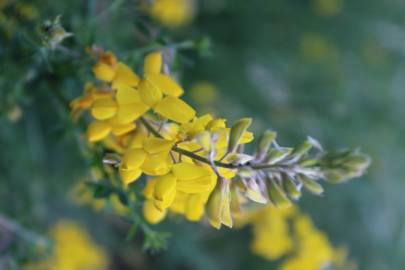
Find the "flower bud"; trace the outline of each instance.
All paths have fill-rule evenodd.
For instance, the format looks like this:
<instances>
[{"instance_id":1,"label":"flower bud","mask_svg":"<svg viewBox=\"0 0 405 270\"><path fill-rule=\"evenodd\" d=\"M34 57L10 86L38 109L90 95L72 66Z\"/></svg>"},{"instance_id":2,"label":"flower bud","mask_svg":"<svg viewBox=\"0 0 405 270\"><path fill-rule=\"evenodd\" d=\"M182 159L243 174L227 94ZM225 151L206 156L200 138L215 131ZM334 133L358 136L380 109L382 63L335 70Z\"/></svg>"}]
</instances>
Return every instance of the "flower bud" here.
<instances>
[{"instance_id":1,"label":"flower bud","mask_svg":"<svg viewBox=\"0 0 405 270\"><path fill-rule=\"evenodd\" d=\"M294 200L298 200L301 196L301 186L297 185L293 179L286 175L284 175L282 179L283 179L283 183L284 189L288 195L288 196Z\"/></svg>"},{"instance_id":2,"label":"flower bud","mask_svg":"<svg viewBox=\"0 0 405 270\"><path fill-rule=\"evenodd\" d=\"M293 156L297 158L299 158L309 152L309 151L313 146L312 142L309 140L307 140L295 148L291 154Z\"/></svg>"},{"instance_id":3,"label":"flower bud","mask_svg":"<svg viewBox=\"0 0 405 270\"><path fill-rule=\"evenodd\" d=\"M274 179L270 179L268 186L268 194L272 203L276 206L280 208L286 208L291 206L291 202L290 201L287 197L285 193L282 189L276 182Z\"/></svg>"},{"instance_id":4,"label":"flower bud","mask_svg":"<svg viewBox=\"0 0 405 270\"><path fill-rule=\"evenodd\" d=\"M370 157L359 152L355 150L342 150L344 151L333 152L327 153L321 157L320 162L321 170L326 180L331 183L341 183L346 181L352 178L362 176L369 165L371 161Z\"/></svg>"},{"instance_id":5,"label":"flower bud","mask_svg":"<svg viewBox=\"0 0 405 270\"><path fill-rule=\"evenodd\" d=\"M266 131L265 131L261 137L257 146L257 157L259 160L263 159L277 135L277 133L273 131L268 130Z\"/></svg>"},{"instance_id":6,"label":"flower bud","mask_svg":"<svg viewBox=\"0 0 405 270\"><path fill-rule=\"evenodd\" d=\"M303 185L305 189L312 193L316 195L322 195L322 194L324 190L322 186L316 181L304 175L300 175L299 178L298 178Z\"/></svg>"},{"instance_id":7,"label":"flower bud","mask_svg":"<svg viewBox=\"0 0 405 270\"><path fill-rule=\"evenodd\" d=\"M228 150L227 152L230 153L234 152L238 146L241 140L243 135L251 124L253 119L249 118L242 118L234 124L231 128L229 137Z\"/></svg>"},{"instance_id":8,"label":"flower bud","mask_svg":"<svg viewBox=\"0 0 405 270\"><path fill-rule=\"evenodd\" d=\"M221 225L223 224L231 228L233 224L230 208L231 196L230 188L230 184L229 180L222 180L221 184L216 186L216 187L209 197L207 204L207 215L210 223L214 228L220 229Z\"/></svg>"},{"instance_id":9,"label":"flower bud","mask_svg":"<svg viewBox=\"0 0 405 270\"><path fill-rule=\"evenodd\" d=\"M268 202L266 197L264 196L260 187L254 178L251 178L245 181L246 191L245 195L251 200L258 203L264 204Z\"/></svg>"},{"instance_id":10,"label":"flower bud","mask_svg":"<svg viewBox=\"0 0 405 270\"><path fill-rule=\"evenodd\" d=\"M275 164L283 160L288 156L289 156L292 151L292 148L282 148L278 149L272 148L268 153L268 154L265 160L265 163L270 164Z\"/></svg>"}]
</instances>

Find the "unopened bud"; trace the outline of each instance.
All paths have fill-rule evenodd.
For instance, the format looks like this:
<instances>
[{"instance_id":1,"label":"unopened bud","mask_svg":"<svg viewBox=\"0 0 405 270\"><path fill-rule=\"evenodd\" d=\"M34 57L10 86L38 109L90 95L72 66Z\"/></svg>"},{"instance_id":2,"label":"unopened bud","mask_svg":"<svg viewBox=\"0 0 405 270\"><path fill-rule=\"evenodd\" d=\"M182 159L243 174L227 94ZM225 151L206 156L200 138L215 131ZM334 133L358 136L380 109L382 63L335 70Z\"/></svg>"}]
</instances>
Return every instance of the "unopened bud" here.
<instances>
[{"instance_id":1,"label":"unopened bud","mask_svg":"<svg viewBox=\"0 0 405 270\"><path fill-rule=\"evenodd\" d=\"M253 119L249 118L243 118L239 120L231 127L229 138L228 149L228 151L226 152L230 153L234 152L238 146L243 136L243 135L251 124Z\"/></svg>"},{"instance_id":2,"label":"unopened bud","mask_svg":"<svg viewBox=\"0 0 405 270\"><path fill-rule=\"evenodd\" d=\"M284 175L283 179L282 177L284 189L288 195L288 196L294 200L298 200L301 196L301 193L300 186L299 186L295 183L293 179L286 175Z\"/></svg>"},{"instance_id":3,"label":"unopened bud","mask_svg":"<svg viewBox=\"0 0 405 270\"><path fill-rule=\"evenodd\" d=\"M272 203L276 206L280 208L286 208L291 206L291 203L287 196L280 186L272 179L271 179L268 184L268 194Z\"/></svg>"},{"instance_id":4,"label":"unopened bud","mask_svg":"<svg viewBox=\"0 0 405 270\"><path fill-rule=\"evenodd\" d=\"M263 159L277 135L277 133L273 131L272 131L269 130L265 131L261 137L257 146L257 157L259 160Z\"/></svg>"},{"instance_id":5,"label":"unopened bud","mask_svg":"<svg viewBox=\"0 0 405 270\"><path fill-rule=\"evenodd\" d=\"M292 151L292 148L281 148L279 149L271 148L265 160L265 163L270 164L270 165L275 164L283 160L288 156L289 156Z\"/></svg>"},{"instance_id":6,"label":"unopened bud","mask_svg":"<svg viewBox=\"0 0 405 270\"><path fill-rule=\"evenodd\" d=\"M299 178L305 189L312 193L316 195L322 195L322 194L324 190L322 186L316 181L304 175L300 175Z\"/></svg>"}]
</instances>

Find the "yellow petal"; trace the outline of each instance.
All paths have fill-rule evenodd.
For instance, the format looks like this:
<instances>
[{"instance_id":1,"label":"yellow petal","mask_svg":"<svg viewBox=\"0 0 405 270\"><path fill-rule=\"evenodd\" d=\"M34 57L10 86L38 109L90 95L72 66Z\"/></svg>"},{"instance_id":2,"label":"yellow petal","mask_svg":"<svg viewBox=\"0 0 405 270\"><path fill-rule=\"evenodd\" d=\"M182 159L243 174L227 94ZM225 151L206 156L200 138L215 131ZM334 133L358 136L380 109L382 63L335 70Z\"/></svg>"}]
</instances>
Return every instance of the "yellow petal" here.
<instances>
[{"instance_id":1,"label":"yellow petal","mask_svg":"<svg viewBox=\"0 0 405 270\"><path fill-rule=\"evenodd\" d=\"M139 93L142 100L146 105L153 107L161 101L163 96L162 92L152 84L146 79L145 79L140 82L139 87Z\"/></svg>"},{"instance_id":2,"label":"yellow petal","mask_svg":"<svg viewBox=\"0 0 405 270\"><path fill-rule=\"evenodd\" d=\"M164 200L160 200L154 199L153 201L158 210L163 210L169 208L172 204L174 200L175 196L177 192L176 189L172 189L170 193L168 193Z\"/></svg>"},{"instance_id":3,"label":"yellow petal","mask_svg":"<svg viewBox=\"0 0 405 270\"><path fill-rule=\"evenodd\" d=\"M156 200L160 201L164 201L170 198L174 190L176 190L176 185L177 181L176 177L172 174L169 173L169 174L156 178L156 183L153 196Z\"/></svg>"},{"instance_id":4,"label":"yellow petal","mask_svg":"<svg viewBox=\"0 0 405 270\"><path fill-rule=\"evenodd\" d=\"M94 101L92 106L91 111L93 117L99 120L104 120L108 119L112 117L116 114L117 110L117 105L115 101L111 99L107 98L108 99L99 99Z\"/></svg>"},{"instance_id":5,"label":"yellow petal","mask_svg":"<svg viewBox=\"0 0 405 270\"><path fill-rule=\"evenodd\" d=\"M211 131L215 131L221 128L225 128L226 126L225 121L226 123L226 119L220 118L218 118L213 120L208 124L207 129L209 129Z\"/></svg>"},{"instance_id":6,"label":"yellow petal","mask_svg":"<svg viewBox=\"0 0 405 270\"><path fill-rule=\"evenodd\" d=\"M210 195L209 199L207 203L207 213L209 221L211 225L218 229L221 227L221 223L231 228L233 224L230 209L231 196L230 187L230 183L226 182L216 187L214 191Z\"/></svg>"},{"instance_id":7,"label":"yellow petal","mask_svg":"<svg viewBox=\"0 0 405 270\"><path fill-rule=\"evenodd\" d=\"M137 103L141 103L141 99L138 91L135 89L131 87L125 85L121 85L121 86L117 88L116 95L117 102L119 105L123 105Z\"/></svg>"},{"instance_id":8,"label":"yellow petal","mask_svg":"<svg viewBox=\"0 0 405 270\"><path fill-rule=\"evenodd\" d=\"M167 95L177 97L183 94L183 90L179 84L170 77L168 75L162 74L146 74L146 79L154 86L162 92Z\"/></svg>"},{"instance_id":9,"label":"yellow petal","mask_svg":"<svg viewBox=\"0 0 405 270\"><path fill-rule=\"evenodd\" d=\"M125 152L125 153L122 159L120 168L123 170L132 170L139 169L143 163L146 157L146 154L144 150L140 149L130 149Z\"/></svg>"},{"instance_id":10,"label":"yellow petal","mask_svg":"<svg viewBox=\"0 0 405 270\"><path fill-rule=\"evenodd\" d=\"M186 103L180 99L175 97L167 96L155 107L155 111L159 114L171 120L181 123L186 123L192 119L194 117L195 113L194 109L191 107Z\"/></svg>"},{"instance_id":11,"label":"yellow petal","mask_svg":"<svg viewBox=\"0 0 405 270\"><path fill-rule=\"evenodd\" d=\"M112 126L112 133L116 136L120 136L125 134L135 129L136 128L136 124L135 123L131 123L125 124L114 123Z\"/></svg>"},{"instance_id":12,"label":"yellow petal","mask_svg":"<svg viewBox=\"0 0 405 270\"><path fill-rule=\"evenodd\" d=\"M211 134L207 131L203 131L196 134L196 139L199 144L204 148L204 150L208 152L211 148L211 143L212 145L211 138Z\"/></svg>"},{"instance_id":13,"label":"yellow petal","mask_svg":"<svg viewBox=\"0 0 405 270\"><path fill-rule=\"evenodd\" d=\"M179 131L179 125L175 123L171 122L170 122L163 124L163 125L160 130L160 134L163 135L161 136L168 140L174 140Z\"/></svg>"},{"instance_id":14,"label":"yellow petal","mask_svg":"<svg viewBox=\"0 0 405 270\"><path fill-rule=\"evenodd\" d=\"M212 226L218 229L220 229L222 223L221 212L222 212L221 205L221 192L219 188L216 188L211 194L207 203L207 205L206 209L209 222Z\"/></svg>"},{"instance_id":15,"label":"yellow petal","mask_svg":"<svg viewBox=\"0 0 405 270\"><path fill-rule=\"evenodd\" d=\"M243 135L241 139L240 144L245 144L250 142L253 141L254 137L253 133L248 131L246 131Z\"/></svg>"},{"instance_id":16,"label":"yellow petal","mask_svg":"<svg viewBox=\"0 0 405 270\"><path fill-rule=\"evenodd\" d=\"M189 195L180 191L176 190L176 195L170 207L170 210L176 213L178 213L183 214L185 211L185 207L186 201Z\"/></svg>"},{"instance_id":17,"label":"yellow petal","mask_svg":"<svg viewBox=\"0 0 405 270\"><path fill-rule=\"evenodd\" d=\"M102 62L98 62L93 68L93 73L94 73L96 78L100 80L110 82L114 78L115 74L115 70L112 66L108 65L107 64Z\"/></svg>"},{"instance_id":18,"label":"yellow petal","mask_svg":"<svg viewBox=\"0 0 405 270\"><path fill-rule=\"evenodd\" d=\"M118 142L116 138L108 136L104 138L103 141L104 146L109 150L113 150L115 152L119 154L123 154L125 151L125 150L122 145Z\"/></svg>"},{"instance_id":19,"label":"yellow petal","mask_svg":"<svg viewBox=\"0 0 405 270\"><path fill-rule=\"evenodd\" d=\"M93 89L90 94L93 100L94 98L94 100L108 98L112 99L113 95L112 91L105 90L101 90Z\"/></svg>"},{"instance_id":20,"label":"yellow petal","mask_svg":"<svg viewBox=\"0 0 405 270\"><path fill-rule=\"evenodd\" d=\"M153 52L146 55L144 62L144 73L147 74L159 74L161 70L162 64L162 56L161 52L160 52L156 51L158 52Z\"/></svg>"},{"instance_id":21,"label":"yellow petal","mask_svg":"<svg viewBox=\"0 0 405 270\"><path fill-rule=\"evenodd\" d=\"M179 163L174 164L172 169L175 176L180 179L185 180L200 178L201 177L210 175L210 172L208 171L203 167L192 163L181 162Z\"/></svg>"},{"instance_id":22,"label":"yellow petal","mask_svg":"<svg viewBox=\"0 0 405 270\"><path fill-rule=\"evenodd\" d=\"M164 139L155 137L145 138L143 145L145 151L151 154L155 154L157 153L164 152L168 153L171 149L174 143L174 141Z\"/></svg>"},{"instance_id":23,"label":"yellow petal","mask_svg":"<svg viewBox=\"0 0 405 270\"><path fill-rule=\"evenodd\" d=\"M130 170L124 170L120 168L119 172L123 183L126 186L131 183L138 179L141 176L142 172L140 169Z\"/></svg>"},{"instance_id":24,"label":"yellow petal","mask_svg":"<svg viewBox=\"0 0 405 270\"><path fill-rule=\"evenodd\" d=\"M88 126L87 131L87 139L91 142L93 142L101 140L107 136L111 130L111 126L107 123L102 121L95 121L97 122L93 122Z\"/></svg>"},{"instance_id":25,"label":"yellow petal","mask_svg":"<svg viewBox=\"0 0 405 270\"><path fill-rule=\"evenodd\" d=\"M139 118L142 115L146 112L147 112L149 108L146 105L142 103L136 103L132 104L121 105L118 107L117 118L118 122L124 124L132 122Z\"/></svg>"},{"instance_id":26,"label":"yellow petal","mask_svg":"<svg viewBox=\"0 0 405 270\"><path fill-rule=\"evenodd\" d=\"M155 178L151 178L153 179L149 179L146 181L146 185L143 191L143 195L148 199L152 199L153 197L154 190L156 183L157 179Z\"/></svg>"},{"instance_id":27,"label":"yellow petal","mask_svg":"<svg viewBox=\"0 0 405 270\"><path fill-rule=\"evenodd\" d=\"M212 187L213 180L211 176L209 174L208 176L204 176L199 178L191 179L183 180L185 179L178 179L177 184L177 189L185 193L201 193L209 191Z\"/></svg>"},{"instance_id":28,"label":"yellow petal","mask_svg":"<svg viewBox=\"0 0 405 270\"><path fill-rule=\"evenodd\" d=\"M123 85L126 86L137 86L140 80L138 76L132 71L130 67L123 63L119 62L117 66L115 76L113 79L112 84L112 89L116 89Z\"/></svg>"},{"instance_id":29,"label":"yellow petal","mask_svg":"<svg viewBox=\"0 0 405 270\"><path fill-rule=\"evenodd\" d=\"M128 146L128 148L142 148L143 146L143 142L146 138L147 137L147 133L144 128L143 126L139 126L135 131Z\"/></svg>"},{"instance_id":30,"label":"yellow petal","mask_svg":"<svg viewBox=\"0 0 405 270\"><path fill-rule=\"evenodd\" d=\"M152 224L156 224L163 220L166 215L167 211L165 210L161 211L156 208L152 200L148 200L144 203L143 208L143 213L146 221Z\"/></svg>"},{"instance_id":31,"label":"yellow petal","mask_svg":"<svg viewBox=\"0 0 405 270\"><path fill-rule=\"evenodd\" d=\"M197 221L201 219L204 213L205 199L206 196L202 194L192 194L194 195L189 195L189 196L185 205L185 214L187 219L191 221Z\"/></svg>"},{"instance_id":32,"label":"yellow petal","mask_svg":"<svg viewBox=\"0 0 405 270\"><path fill-rule=\"evenodd\" d=\"M220 167L222 168L218 168L218 171L221 176L226 179L231 179L235 176L237 171L233 169L224 168Z\"/></svg>"},{"instance_id":33,"label":"yellow petal","mask_svg":"<svg viewBox=\"0 0 405 270\"><path fill-rule=\"evenodd\" d=\"M172 164L170 160L169 155L166 153L160 153L158 154L148 154L141 168L143 172L149 175L156 176L163 175L167 174L170 170Z\"/></svg>"}]
</instances>

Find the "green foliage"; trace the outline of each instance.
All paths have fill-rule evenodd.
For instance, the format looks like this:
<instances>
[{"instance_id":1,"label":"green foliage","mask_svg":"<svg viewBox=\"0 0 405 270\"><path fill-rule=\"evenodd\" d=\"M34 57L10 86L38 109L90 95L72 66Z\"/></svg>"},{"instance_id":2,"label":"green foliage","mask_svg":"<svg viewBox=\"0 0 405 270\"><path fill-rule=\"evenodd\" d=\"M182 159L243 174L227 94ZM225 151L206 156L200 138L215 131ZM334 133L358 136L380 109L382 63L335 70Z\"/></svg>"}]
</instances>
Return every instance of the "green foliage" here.
<instances>
[{"instance_id":1,"label":"green foliage","mask_svg":"<svg viewBox=\"0 0 405 270\"><path fill-rule=\"evenodd\" d=\"M320 139L328 149L347 145L361 148L372 156L374 164L368 175L361 180L325 190L313 178L300 176L299 180L283 175L285 195L277 182L271 182L271 196L278 202L301 197L300 185L314 193L328 195L320 199L314 196L304 196L303 205L320 227L328 232L334 242L347 244L352 257L357 259L361 269L401 269L405 267L404 250L403 178L405 174L402 135L405 131L402 122L404 111L403 44L399 41L405 23L403 14L404 4L400 1L344 1L338 13L324 12L312 1L283 0L271 1L212 0L199 2L197 16L192 24L176 29L152 27L153 23L136 5L136 1L73 1L12 1L0 11L0 154L0 213L18 229L12 247L1 251L0 264L15 270L37 252L29 236L46 234L47 229L55 220L66 216L81 220L91 228L91 233L112 251L115 269L133 269L130 254L138 254L142 247L157 250L168 247L165 252L143 258L141 265L158 269L267 269L273 265L249 254L247 244L249 238L248 231L222 234L188 224L183 227L165 224L173 237L167 239L166 230L151 229L140 214L140 207L115 185L105 181L88 183L96 198L108 198L115 194L123 204L131 207L132 220L118 221L107 213L92 214L89 207L76 205L71 198L71 189L77 182L90 179L89 166L99 165L105 179L109 173L109 167L101 164L106 153L89 151L76 124L72 124L66 104L81 92L83 83L91 76L91 60L83 49L95 44L116 52L134 68L138 68L144 54L159 48L172 53L177 71L181 70L186 89L198 80L208 80L217 86L221 102L214 109L220 114L235 119L248 115L260 120L252 127L258 131L270 126L282 135L283 145L296 144L308 134ZM301 168L318 166L322 175L331 183L340 182L362 173L370 159L356 151L331 152L309 157L304 154L310 147L317 148L310 139L295 149L269 147L275 134L269 132L264 134L257 152L266 162L277 163L293 155ZM24 17L18 7L21 3L35 7L36 15ZM113 157L107 157L108 163L119 162ZM142 196L140 189L132 191L135 196ZM122 244L126 234L129 242Z\"/></svg>"}]
</instances>

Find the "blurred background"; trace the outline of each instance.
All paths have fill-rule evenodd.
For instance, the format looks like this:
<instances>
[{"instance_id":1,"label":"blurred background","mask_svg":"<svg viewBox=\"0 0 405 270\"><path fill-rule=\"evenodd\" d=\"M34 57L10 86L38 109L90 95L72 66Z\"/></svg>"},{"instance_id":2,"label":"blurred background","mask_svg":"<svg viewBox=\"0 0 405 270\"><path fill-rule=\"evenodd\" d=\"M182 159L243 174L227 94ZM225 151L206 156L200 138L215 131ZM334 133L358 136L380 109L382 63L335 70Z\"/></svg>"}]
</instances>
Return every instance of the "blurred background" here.
<instances>
[{"instance_id":1,"label":"blurred background","mask_svg":"<svg viewBox=\"0 0 405 270\"><path fill-rule=\"evenodd\" d=\"M112 51L132 67L139 68L144 50L163 45L174 58L174 66L186 91L185 98L201 112L214 112L231 120L250 115L255 121L253 129L258 132L268 128L278 131L281 145L295 145L309 135L318 139L326 148L357 147L372 157L373 162L366 176L344 185L327 186L324 197L304 196L300 204L301 210L309 214L318 228L327 233L332 243L345 246L360 268L370 270L405 269L405 201L403 197L405 169L404 162L405 106L405 2L401 0L285 0L263 1L221 0L187 1L173 0L165 8L176 15L159 15L145 8L151 1L110 0L28 1L0 0L0 225L11 226L23 235L16 241L12 241L10 249L0 249L0 261L5 265L16 265L29 259L32 254L29 243L47 232L49 225L62 218L73 219L89 228L95 240L106 249L112 259L113 269L273 269L275 264L248 252L251 233L248 227L237 232L226 229L219 230L174 219L157 226L170 232L166 251L155 254L142 252L141 238L127 243L122 224L109 214L94 212L90 206L79 206L72 195L73 188L88 172L91 165L81 152L72 123L61 100L71 100L82 92L84 82L90 78L92 61L85 53L85 48L95 44ZM53 19L62 14L61 22L67 31L74 34L55 50L44 47L42 35L44 21Z\"/></svg>"}]
</instances>

